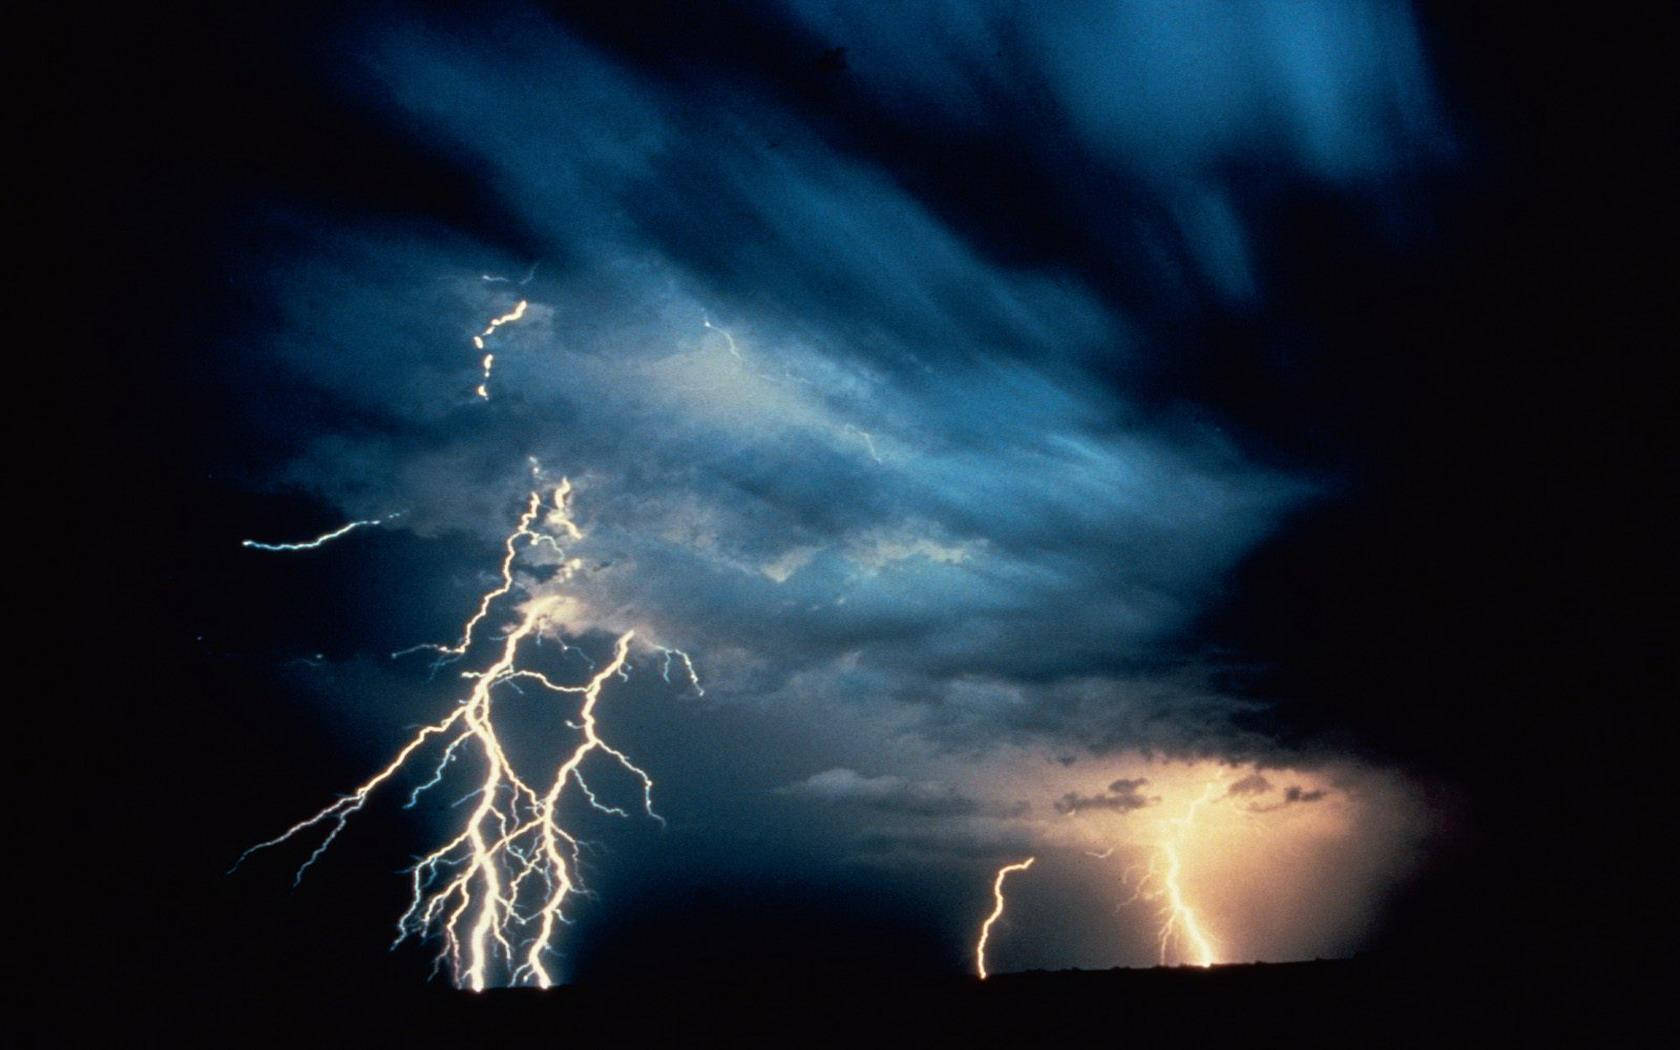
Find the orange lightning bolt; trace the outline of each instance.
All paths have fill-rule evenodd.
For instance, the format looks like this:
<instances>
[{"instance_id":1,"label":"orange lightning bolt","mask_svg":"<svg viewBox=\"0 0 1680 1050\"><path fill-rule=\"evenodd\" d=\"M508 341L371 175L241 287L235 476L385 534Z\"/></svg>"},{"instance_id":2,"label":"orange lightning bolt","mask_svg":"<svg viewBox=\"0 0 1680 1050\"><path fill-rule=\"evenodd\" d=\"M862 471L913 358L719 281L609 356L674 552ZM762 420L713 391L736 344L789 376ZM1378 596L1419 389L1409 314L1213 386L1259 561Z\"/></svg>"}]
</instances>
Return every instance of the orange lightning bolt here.
<instances>
[{"instance_id":1,"label":"orange lightning bolt","mask_svg":"<svg viewBox=\"0 0 1680 1050\"><path fill-rule=\"evenodd\" d=\"M985 980L988 976L985 960L985 950L991 928L996 921L1003 914L1005 902L1002 890L1005 878L1011 872L1027 870L1034 863L1035 857L1030 857L1023 861L1007 865L999 869L995 877L993 891L995 904L993 910L983 923L976 947L976 962L979 979Z\"/></svg>"},{"instance_id":2,"label":"orange lightning bolt","mask_svg":"<svg viewBox=\"0 0 1680 1050\"><path fill-rule=\"evenodd\" d=\"M1139 899L1161 902L1160 911L1162 922L1158 937L1161 964L1166 964L1170 946L1176 941L1179 945L1181 956L1186 954L1195 965L1205 968L1216 964L1217 944L1202 927L1186 898L1181 884L1182 864L1180 852L1186 833L1192 829L1198 810L1216 796L1218 784L1210 783L1180 818L1166 822L1172 831L1157 841L1146 870L1131 898L1122 903L1128 904Z\"/></svg>"},{"instance_id":3,"label":"orange lightning bolt","mask_svg":"<svg viewBox=\"0 0 1680 1050\"><path fill-rule=\"evenodd\" d=\"M500 326L517 321L523 318L528 305L527 300L520 300L511 312L492 319L483 332L473 338L473 345L482 352L486 350L485 340ZM488 400L488 383L490 379L494 361L494 353L485 351L482 361L483 374L481 382L475 391L480 398Z\"/></svg>"},{"instance_id":4,"label":"orange lightning bolt","mask_svg":"<svg viewBox=\"0 0 1680 1050\"><path fill-rule=\"evenodd\" d=\"M437 783L465 748L483 765L474 808L459 833L410 868L413 890L410 906L399 919L396 942L435 933L443 940L437 963L449 962L457 984L479 991L494 981L550 987L555 981L545 963L569 896L585 892L578 871L580 841L562 825L562 808L572 787L596 810L625 817L626 810L605 804L585 779L585 762L598 755L621 767L640 781L643 811L663 823L652 807L653 778L600 735L596 711L605 683L628 672L633 630L617 636L611 660L580 685L556 682L540 671L519 668L517 660L523 642L555 629L550 618L563 598L550 594L534 596L517 610L520 620L502 639L489 665L461 675L472 682L470 692L447 716L418 730L383 769L345 796L278 835L245 851L234 868L253 852L279 844L310 828L330 823L330 830L299 869L297 879L316 861L375 790L398 773L419 750L447 739L429 780L412 790L408 805ZM495 688L518 681L532 682L557 695L582 698L578 722L571 725L582 737L539 791L509 761L493 717ZM564 556L556 536L532 528L543 504L540 493L533 493L514 531L507 537L499 585L482 596L457 645L432 647L448 658L466 657L494 603L514 591L513 566L522 538L528 547L546 543ZM562 480L545 521L574 540L583 536L569 515L570 483ZM552 579L569 580L578 562L562 560Z\"/></svg>"}]
</instances>

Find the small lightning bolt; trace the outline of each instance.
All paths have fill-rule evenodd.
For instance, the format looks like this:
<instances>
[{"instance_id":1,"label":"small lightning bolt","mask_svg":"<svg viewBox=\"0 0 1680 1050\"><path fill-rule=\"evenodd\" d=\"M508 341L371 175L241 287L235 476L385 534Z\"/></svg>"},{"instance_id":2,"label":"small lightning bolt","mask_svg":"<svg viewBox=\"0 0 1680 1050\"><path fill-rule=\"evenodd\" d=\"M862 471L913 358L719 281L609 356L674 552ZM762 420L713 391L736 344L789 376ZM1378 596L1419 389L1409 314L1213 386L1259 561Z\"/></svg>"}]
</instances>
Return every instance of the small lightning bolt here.
<instances>
[{"instance_id":1,"label":"small lightning bolt","mask_svg":"<svg viewBox=\"0 0 1680 1050\"><path fill-rule=\"evenodd\" d=\"M732 335L728 330L714 325L703 315L702 320L703 326L722 335L726 341L726 349L736 360L745 362Z\"/></svg>"},{"instance_id":2,"label":"small lightning bolt","mask_svg":"<svg viewBox=\"0 0 1680 1050\"><path fill-rule=\"evenodd\" d=\"M317 549L325 544L342 537L358 528L382 524L398 517L401 511L381 518L352 521L340 527L308 541L289 543L269 543L246 539L240 545L246 548L274 552L285 552Z\"/></svg>"},{"instance_id":3,"label":"small lightning bolt","mask_svg":"<svg viewBox=\"0 0 1680 1050\"><path fill-rule=\"evenodd\" d=\"M680 663L687 678L697 697L704 697L705 693L691 659L688 653L682 650L660 646L658 650L664 655L662 679L669 684L673 660Z\"/></svg>"},{"instance_id":4,"label":"small lightning bolt","mask_svg":"<svg viewBox=\"0 0 1680 1050\"><path fill-rule=\"evenodd\" d=\"M521 644L555 629L551 619L563 598L553 593L534 596L518 609L519 621L503 638L488 666L461 674L472 683L468 695L446 716L416 731L387 765L344 797L241 855L230 872L254 852L281 844L310 828L330 828L296 873L295 882L323 853L374 792L431 744L444 744L429 779L412 790L407 805L438 783L463 752L477 756L483 777L468 798L477 800L461 831L409 868L413 897L398 921L394 947L411 937L441 936L437 965L449 964L457 984L479 991L495 980L549 987L555 980L545 961L571 896L586 893L579 871L581 841L562 825L562 809L572 786L595 810L624 817L628 811L605 803L585 779L585 762L595 756L610 760L640 782L642 811L663 824L653 807L653 777L600 735L597 708L606 683L627 676L634 630L619 634L610 659L581 684L557 682L542 672L518 666ZM581 737L544 786L534 785L513 768L493 717L496 688L531 683L559 696L581 699L577 723L568 723ZM457 645L432 647L453 658L466 656L494 603L514 590L512 568L522 539L528 548L544 542L560 550L557 536L532 528L545 503L535 491L505 544L500 583L481 598ZM564 479L554 491L545 523L572 539L583 538L569 512L570 482ZM553 579L568 580L576 562L562 562ZM684 662L697 689L698 679L684 653Z\"/></svg>"},{"instance_id":5,"label":"small lightning bolt","mask_svg":"<svg viewBox=\"0 0 1680 1050\"><path fill-rule=\"evenodd\" d=\"M1216 964L1217 945L1202 927L1186 898L1181 884L1182 864L1180 852L1186 834L1192 829L1199 809L1217 796L1218 783L1210 783L1180 818L1166 822L1171 831L1156 842L1148 864L1132 896L1123 905L1140 899L1160 902L1161 924L1158 935L1160 961L1165 966L1171 944L1179 943L1181 954L1187 954L1195 965L1205 968Z\"/></svg>"},{"instance_id":6,"label":"small lightning bolt","mask_svg":"<svg viewBox=\"0 0 1680 1050\"><path fill-rule=\"evenodd\" d=\"M485 352L482 361L483 377L475 392L480 398L489 400L488 386L494 363L494 354L487 351L485 341L495 330L503 325L517 321L523 318L528 305L526 300L520 299L511 312L492 319L483 332L472 339L475 348Z\"/></svg>"},{"instance_id":7,"label":"small lightning bolt","mask_svg":"<svg viewBox=\"0 0 1680 1050\"><path fill-rule=\"evenodd\" d=\"M871 458L877 465L881 465L883 461L878 453L872 434L849 423L843 426L843 432L857 435L864 443Z\"/></svg>"},{"instance_id":8,"label":"small lightning bolt","mask_svg":"<svg viewBox=\"0 0 1680 1050\"><path fill-rule=\"evenodd\" d=\"M878 465L883 465L884 461L880 455L873 434L850 423L845 423L838 429L841 434L855 437L862 442L871 460ZM730 331L712 323L707 316L702 315L702 323L705 328L721 335L725 341L725 350L739 362L745 364L745 359L735 339ZM754 374L771 382L780 382L776 377L755 371ZM805 382L789 374L784 374L783 378L797 382Z\"/></svg>"},{"instance_id":9,"label":"small lightning bolt","mask_svg":"<svg viewBox=\"0 0 1680 1050\"><path fill-rule=\"evenodd\" d=\"M506 276L487 274L481 274L481 280L487 283L511 283L521 286L528 284L533 278L542 260L538 260L532 264L523 277L516 282Z\"/></svg>"},{"instance_id":10,"label":"small lightning bolt","mask_svg":"<svg viewBox=\"0 0 1680 1050\"><path fill-rule=\"evenodd\" d=\"M1026 870L1034 863L1035 857L1030 857L1023 861L1003 866L996 874L993 887L994 908L982 925L976 947L976 962L979 979L983 980L988 977L985 959L985 950L991 928L1004 911L1005 901L1003 894L1003 884L1007 875L1012 872Z\"/></svg>"}]
</instances>

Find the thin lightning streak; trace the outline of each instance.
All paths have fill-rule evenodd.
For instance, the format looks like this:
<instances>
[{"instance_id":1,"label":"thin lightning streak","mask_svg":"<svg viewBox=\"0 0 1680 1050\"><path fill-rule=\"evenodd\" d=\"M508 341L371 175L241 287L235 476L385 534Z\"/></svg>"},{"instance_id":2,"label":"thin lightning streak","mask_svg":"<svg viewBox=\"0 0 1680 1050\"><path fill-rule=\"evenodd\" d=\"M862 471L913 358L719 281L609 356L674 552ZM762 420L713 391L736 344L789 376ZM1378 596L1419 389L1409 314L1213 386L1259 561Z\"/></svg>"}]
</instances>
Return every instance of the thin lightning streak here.
<instances>
[{"instance_id":1,"label":"thin lightning streak","mask_svg":"<svg viewBox=\"0 0 1680 1050\"><path fill-rule=\"evenodd\" d=\"M1002 890L1004 881L1008 874L1015 871L1024 871L1034 863L1036 857L1029 857L1024 861L1003 866L996 874L993 889L995 905L993 910L983 923L976 947L976 962L979 979L983 980L989 977L985 961L985 950L991 928L996 921L1003 914L1005 902Z\"/></svg>"},{"instance_id":2,"label":"thin lightning streak","mask_svg":"<svg viewBox=\"0 0 1680 1050\"><path fill-rule=\"evenodd\" d=\"M553 493L553 506L546 519L547 523L565 532L571 540L581 540L583 535L580 529L570 516L570 500L573 490L568 478L563 477Z\"/></svg>"},{"instance_id":3,"label":"thin lightning streak","mask_svg":"<svg viewBox=\"0 0 1680 1050\"><path fill-rule=\"evenodd\" d=\"M481 382L475 391L480 398L489 400L488 386L494 363L494 354L487 351L485 341L495 330L503 325L517 321L523 318L528 305L526 300L521 299L512 311L491 320L483 332L473 337L472 341L476 349L485 352L481 364L483 373Z\"/></svg>"},{"instance_id":4,"label":"thin lightning streak","mask_svg":"<svg viewBox=\"0 0 1680 1050\"><path fill-rule=\"evenodd\" d=\"M877 465L881 465L883 461L877 451L872 434L848 423L843 426L843 432L857 435L864 443L871 458Z\"/></svg>"},{"instance_id":5,"label":"thin lightning streak","mask_svg":"<svg viewBox=\"0 0 1680 1050\"><path fill-rule=\"evenodd\" d=\"M401 515L401 511L380 518L352 521L336 529L308 541L292 543L269 543L246 539L241 542L241 546L246 548L274 552L284 552L316 549L351 532L357 528L379 525L392 520Z\"/></svg>"},{"instance_id":6,"label":"thin lightning streak","mask_svg":"<svg viewBox=\"0 0 1680 1050\"><path fill-rule=\"evenodd\" d=\"M738 361L745 362L731 333L725 329L714 325L704 315L702 321L704 328L720 333L726 341L727 351Z\"/></svg>"},{"instance_id":7,"label":"thin lightning streak","mask_svg":"<svg viewBox=\"0 0 1680 1050\"><path fill-rule=\"evenodd\" d=\"M872 461L879 466L884 463L879 453L872 434L850 423L846 423L841 428L841 433L854 436L862 441ZM718 333L724 338L726 351L739 362L744 364L745 360L732 334L727 330L710 322L709 317L702 315L702 324L707 329ZM766 376L761 373L755 373L775 383L774 377ZM796 378L789 375L789 379Z\"/></svg>"},{"instance_id":8,"label":"thin lightning streak","mask_svg":"<svg viewBox=\"0 0 1680 1050\"><path fill-rule=\"evenodd\" d=\"M662 678L665 682L670 683L670 674L673 658L680 662L697 697L704 697L705 693L689 654L684 650L662 647L657 647L664 657L662 672Z\"/></svg>"},{"instance_id":9,"label":"thin lightning streak","mask_svg":"<svg viewBox=\"0 0 1680 1050\"><path fill-rule=\"evenodd\" d=\"M457 834L408 868L412 890L409 906L398 920L395 945L436 933L442 941L435 966L449 965L457 984L477 991L498 980L549 987L555 981L545 962L570 896L588 894L579 873L581 841L562 824L563 809L573 785L586 803L602 812L627 817L628 810L605 803L586 780L586 761L599 753L640 782L642 811L663 825L653 806L654 778L601 735L597 711L605 683L626 673L635 631L624 631L614 642L612 658L581 684L558 682L539 671L517 666L522 644L554 628L551 618L563 598L549 594L533 597L517 610L521 620L500 640L493 659L481 670L462 672L471 689L447 716L418 730L385 767L351 792L275 837L246 849L229 871L235 870L253 853L282 843L308 829L326 825L329 830L297 871L297 881L325 851L372 794L438 737L448 740L428 778L409 793L406 805L411 807L469 753L482 771L477 786L454 805L473 807ZM494 719L494 693L500 685L516 688L519 682L533 683L558 696L582 700L577 722L567 722L581 737L542 787L527 781L509 759ZM496 601L514 590L512 571L521 538L530 546L543 539L559 548L555 537L532 528L544 502L535 492L505 544L500 583L481 598L455 646L432 646L449 657L463 657L478 643L478 630ZM583 538L569 511L570 482L561 480L545 521L572 538ZM553 579L569 579L568 563L562 563Z\"/></svg>"},{"instance_id":10,"label":"thin lightning streak","mask_svg":"<svg viewBox=\"0 0 1680 1050\"><path fill-rule=\"evenodd\" d=\"M527 284L533 279L541 260L532 264L523 277L516 282L505 276L486 274L481 275L481 280L488 283L512 283L522 287Z\"/></svg>"}]
</instances>

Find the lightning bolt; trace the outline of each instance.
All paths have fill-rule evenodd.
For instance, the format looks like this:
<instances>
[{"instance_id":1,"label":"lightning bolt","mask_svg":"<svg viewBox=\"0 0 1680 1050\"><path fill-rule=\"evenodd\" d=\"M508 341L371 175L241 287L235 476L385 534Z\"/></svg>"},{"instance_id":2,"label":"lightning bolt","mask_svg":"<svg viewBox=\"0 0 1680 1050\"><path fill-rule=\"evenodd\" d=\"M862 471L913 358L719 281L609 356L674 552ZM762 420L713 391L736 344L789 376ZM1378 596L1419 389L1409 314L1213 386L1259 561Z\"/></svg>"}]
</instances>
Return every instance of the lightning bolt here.
<instances>
[{"instance_id":1,"label":"lightning bolt","mask_svg":"<svg viewBox=\"0 0 1680 1050\"><path fill-rule=\"evenodd\" d=\"M512 568L518 553L518 542L523 539L531 546L546 544L564 557L563 549L552 535L534 530L531 526L543 508L540 492L533 492L514 530L504 542L504 556L500 566L500 584L482 595L475 611L465 624L460 641L452 645L425 643L392 653L394 659L423 649L440 653L438 666L464 656L471 645L476 629L488 614L494 602L510 593L514 587ZM569 479L564 476L552 495L552 507L544 522L564 532L569 539L581 540L583 534L570 515L569 505L572 489ZM563 581L570 579L581 565L575 558L561 561L557 576Z\"/></svg>"},{"instance_id":2,"label":"lightning bolt","mask_svg":"<svg viewBox=\"0 0 1680 1050\"><path fill-rule=\"evenodd\" d=\"M874 441L874 435L850 423L845 423L838 430L843 435L854 436L862 442L871 460L879 466L885 464ZM725 349L738 362L745 364L745 359L735 339L730 331L714 324L703 313L702 318L703 327L722 336L725 341ZM772 382L779 382L778 378L755 370L753 374ZM785 372L782 378L796 382L805 382Z\"/></svg>"},{"instance_id":3,"label":"lightning bolt","mask_svg":"<svg viewBox=\"0 0 1680 1050\"><path fill-rule=\"evenodd\" d=\"M475 391L480 398L488 400L488 385L494 364L494 354L486 350L485 340L501 326L522 319L528 306L527 300L520 299L511 312L492 319L482 333L473 337L472 342L478 350L485 351L482 361L482 379Z\"/></svg>"},{"instance_id":4,"label":"lightning bolt","mask_svg":"<svg viewBox=\"0 0 1680 1050\"><path fill-rule=\"evenodd\" d=\"M703 698L705 694L689 654L683 650L659 646L658 650L665 656L662 671L662 677L665 682L670 683L670 672L674 660L680 663L687 678L697 697Z\"/></svg>"},{"instance_id":5,"label":"lightning bolt","mask_svg":"<svg viewBox=\"0 0 1680 1050\"><path fill-rule=\"evenodd\" d=\"M521 286L528 284L533 278L542 260L538 260L532 264L523 277L516 282L506 276L487 274L481 274L481 280L487 283L511 283Z\"/></svg>"},{"instance_id":6,"label":"lightning bolt","mask_svg":"<svg viewBox=\"0 0 1680 1050\"><path fill-rule=\"evenodd\" d=\"M843 432L857 435L864 443L871 458L877 465L881 465L883 461L877 451L872 434L849 423L843 426Z\"/></svg>"},{"instance_id":7,"label":"lightning bolt","mask_svg":"<svg viewBox=\"0 0 1680 1050\"><path fill-rule=\"evenodd\" d=\"M1216 797L1219 784L1210 782L1199 797L1191 803L1182 817L1166 822L1169 832L1156 842L1146 869L1133 894L1123 905L1132 903L1140 899L1160 903L1161 924L1158 934L1160 963L1166 964L1170 948L1175 942L1179 945L1181 957L1188 956L1194 965L1205 968L1216 964L1217 944L1202 927L1184 893L1181 880L1183 866L1180 851L1201 807ZM1129 881L1131 868L1125 876Z\"/></svg>"},{"instance_id":8,"label":"lightning bolt","mask_svg":"<svg viewBox=\"0 0 1680 1050\"><path fill-rule=\"evenodd\" d=\"M1023 861L1003 866L996 874L993 887L994 909L983 922L976 946L976 963L979 978L984 981L988 976L985 960L985 950L992 926L1003 913L1005 905L1005 900L1002 892L1004 880L1009 873L1017 871L1024 871L1034 863L1035 857L1030 857Z\"/></svg>"},{"instance_id":9,"label":"lightning bolt","mask_svg":"<svg viewBox=\"0 0 1680 1050\"><path fill-rule=\"evenodd\" d=\"M579 872L581 841L561 823L573 787L588 805L603 813L628 817L627 810L605 803L586 780L586 762L609 760L640 783L640 809L664 826L653 806L653 777L601 736L597 710L606 683L627 676L634 630L617 635L610 659L582 683L556 682L543 672L519 667L521 645L556 629L552 619L563 597L550 593L531 597L516 610L519 618L482 669L461 672L471 689L446 716L417 730L383 769L328 806L242 854L229 873L253 854L320 826L329 829L295 874L295 885L371 796L423 751L442 745L429 779L412 790L407 805L444 779L448 767L464 755L475 756L481 769L472 809L458 833L407 869L413 890L409 906L399 919L393 948L410 938L440 937L437 967L447 962L457 985L477 991L496 981L549 988L556 980L545 962L572 896L587 893ZM494 694L500 685L533 684L561 698L581 700L577 722L568 723L580 738L545 783L532 784L511 763L494 718ZM556 535L533 528L545 502L535 491L505 544L499 584L482 596L456 645L434 647L447 659L466 657L493 605L514 591L513 566L521 546L548 545L564 555ZM564 479L554 490L544 523L570 539L583 538L569 511L570 483ZM577 562L562 560L552 579L569 580ZM692 664L683 653L684 665L699 688Z\"/></svg>"},{"instance_id":10,"label":"lightning bolt","mask_svg":"<svg viewBox=\"0 0 1680 1050\"><path fill-rule=\"evenodd\" d=\"M399 516L401 511L381 518L352 521L340 527L308 541L289 543L269 543L246 539L240 545L246 548L274 552L286 552L316 549L353 531L358 528L383 524Z\"/></svg>"},{"instance_id":11,"label":"lightning bolt","mask_svg":"<svg viewBox=\"0 0 1680 1050\"><path fill-rule=\"evenodd\" d=\"M731 333L725 329L714 325L703 315L702 320L703 326L722 335L726 341L726 350L738 361L745 362Z\"/></svg>"}]
</instances>

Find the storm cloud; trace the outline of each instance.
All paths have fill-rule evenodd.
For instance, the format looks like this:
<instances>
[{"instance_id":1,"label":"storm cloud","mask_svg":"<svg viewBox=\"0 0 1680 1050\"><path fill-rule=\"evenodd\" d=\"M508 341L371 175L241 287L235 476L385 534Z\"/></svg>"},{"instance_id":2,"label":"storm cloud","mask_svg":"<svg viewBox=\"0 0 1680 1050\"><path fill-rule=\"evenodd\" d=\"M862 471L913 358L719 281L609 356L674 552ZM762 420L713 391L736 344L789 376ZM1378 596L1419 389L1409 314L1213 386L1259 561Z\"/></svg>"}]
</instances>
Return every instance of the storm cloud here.
<instances>
[{"instance_id":1,"label":"storm cloud","mask_svg":"<svg viewBox=\"0 0 1680 1050\"><path fill-rule=\"evenodd\" d=\"M1264 794L1270 792L1273 786L1270 781L1257 771L1231 783L1227 790L1227 796L1247 796Z\"/></svg>"},{"instance_id":2,"label":"storm cloud","mask_svg":"<svg viewBox=\"0 0 1680 1050\"><path fill-rule=\"evenodd\" d=\"M1105 793L1090 795L1081 795L1075 792L1066 793L1054 803L1057 812L1068 814L1079 813L1091 810L1105 810L1123 813L1161 802L1159 796L1147 796L1141 790L1148 778L1121 778L1112 782Z\"/></svg>"},{"instance_id":3,"label":"storm cloud","mask_svg":"<svg viewBox=\"0 0 1680 1050\"><path fill-rule=\"evenodd\" d=\"M848 769L836 768L817 774L780 790L788 794L840 805L856 805L883 812L928 817L966 816L984 812L996 816L1020 816L1028 811L1028 804L1022 801L1011 805L989 806L978 799L960 794L946 784L930 781L909 781L902 777L889 774L868 778Z\"/></svg>"},{"instance_id":4,"label":"storm cloud","mask_svg":"<svg viewBox=\"0 0 1680 1050\"><path fill-rule=\"evenodd\" d=\"M1326 798L1330 791L1324 788L1306 788L1294 783L1283 790L1281 798L1271 802L1261 801L1263 797L1272 794L1275 786L1258 771L1229 784L1225 797L1254 799L1245 806L1251 812L1260 813L1271 812L1290 805L1314 803Z\"/></svg>"},{"instance_id":5,"label":"storm cloud","mask_svg":"<svg viewBox=\"0 0 1680 1050\"><path fill-rule=\"evenodd\" d=\"M1255 187L1229 180L1226 164L1263 144L1278 174L1355 180L1392 177L1442 147L1425 77L1393 11L1310 6L1253 22L1218 5L1167 6L1119 35L1137 48L1125 64L1089 52L1091 11L1026 19L1010 6L934 7L939 44L921 44L886 12L849 16L843 32L823 7L793 7L768 20L800 39L844 44L842 71L756 69L790 90L750 90L701 63L668 70L625 62L587 17L572 31L531 11L478 31L450 31L420 20L362 28L345 48L361 101L441 142L521 230L519 251L432 223L338 222L279 203L261 217L265 243L241 277L275 321L253 338L265 367L229 377L261 442L240 470L358 516L404 512L398 528L496 538L527 489L571 476L590 541L577 630L637 626L731 674L730 694L809 704L865 693L922 710L926 732L955 741L1001 724L1090 747L1241 756L1265 745L1233 724L1246 703L1203 682L1182 637L1238 560L1320 487L1317 478L1257 462L1212 419L1153 410L1146 380L1174 350L1164 326L1198 296L1254 298L1265 281L1242 218ZM1144 281L1118 296L1108 269L1049 264L1003 249L967 196L941 192L919 152L877 156L854 139L864 122L887 130L914 122L933 137L1015 132L1011 158L987 156L980 184L1007 176L1047 187L1039 205ZM1172 92L1100 89L1096 69L1170 78L1188 53L1224 56ZM494 333L487 401L473 397L481 361L468 339L522 298L528 312ZM1047 192L1069 143L1088 154L1082 183ZM843 102L816 120L807 88ZM1142 127L1201 128L1195 136L1139 134ZM1210 52L1206 31L1244 44ZM1285 90L1260 91L1274 68Z\"/></svg>"}]
</instances>

